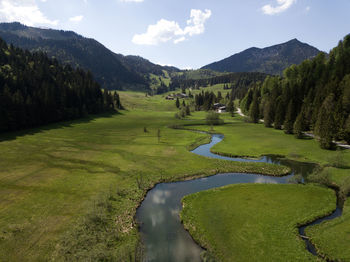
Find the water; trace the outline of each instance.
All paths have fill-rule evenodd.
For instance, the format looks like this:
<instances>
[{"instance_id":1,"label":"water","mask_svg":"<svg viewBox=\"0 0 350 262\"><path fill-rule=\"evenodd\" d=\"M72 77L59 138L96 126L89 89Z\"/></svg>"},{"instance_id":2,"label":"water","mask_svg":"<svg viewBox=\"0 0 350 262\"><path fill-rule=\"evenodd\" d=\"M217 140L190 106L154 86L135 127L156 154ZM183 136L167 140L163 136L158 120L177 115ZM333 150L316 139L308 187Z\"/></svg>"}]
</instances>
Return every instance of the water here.
<instances>
[{"instance_id":1,"label":"water","mask_svg":"<svg viewBox=\"0 0 350 262\"><path fill-rule=\"evenodd\" d=\"M193 153L208 157L233 161L256 162L263 162L288 165L293 170L292 174L284 177L274 177L252 174L229 173L225 174L219 174L209 177L180 182L159 184L149 191L145 199L137 210L136 217L140 225L140 232L145 248L146 256L145 261L190 261L192 262L201 261L200 255L203 251L200 246L196 244L189 234L184 228L180 220L179 215L182 208L181 200L184 196L208 189L220 187L231 184L246 183L258 183L281 184L288 183L289 179L296 173L302 174L304 177L311 173L315 166L312 164L303 163L287 160L281 160L274 156L265 156L259 159L232 158L214 154L210 152L210 148L222 141L223 136L215 134L209 144L203 145L192 151ZM308 245L310 243L306 240Z\"/></svg>"}]
</instances>

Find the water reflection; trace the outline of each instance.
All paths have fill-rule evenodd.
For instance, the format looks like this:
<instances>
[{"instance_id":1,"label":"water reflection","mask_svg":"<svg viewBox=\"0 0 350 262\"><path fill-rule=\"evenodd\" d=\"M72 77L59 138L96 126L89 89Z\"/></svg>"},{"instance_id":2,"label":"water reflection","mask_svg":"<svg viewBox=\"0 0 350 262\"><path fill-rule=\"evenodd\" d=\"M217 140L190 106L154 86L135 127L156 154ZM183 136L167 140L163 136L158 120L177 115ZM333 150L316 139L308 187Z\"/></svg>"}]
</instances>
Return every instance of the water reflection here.
<instances>
[{"instance_id":1,"label":"water reflection","mask_svg":"<svg viewBox=\"0 0 350 262\"><path fill-rule=\"evenodd\" d=\"M165 204L167 199L171 196L171 192L170 191L166 191L159 190L155 191L155 192L152 197L152 202L155 204Z\"/></svg>"},{"instance_id":2,"label":"water reflection","mask_svg":"<svg viewBox=\"0 0 350 262\"><path fill-rule=\"evenodd\" d=\"M279 183L275 180L271 178L262 176L257 178L256 179L254 182L254 183L261 184L275 184Z\"/></svg>"}]
</instances>

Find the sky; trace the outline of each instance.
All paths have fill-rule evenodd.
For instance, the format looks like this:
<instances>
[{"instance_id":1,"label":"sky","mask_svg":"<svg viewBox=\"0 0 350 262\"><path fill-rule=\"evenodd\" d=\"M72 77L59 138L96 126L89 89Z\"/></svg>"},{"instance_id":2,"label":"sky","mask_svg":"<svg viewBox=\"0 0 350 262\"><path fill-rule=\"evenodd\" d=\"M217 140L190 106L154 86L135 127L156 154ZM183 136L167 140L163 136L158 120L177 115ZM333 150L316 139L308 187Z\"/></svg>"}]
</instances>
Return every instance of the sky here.
<instances>
[{"instance_id":1,"label":"sky","mask_svg":"<svg viewBox=\"0 0 350 262\"><path fill-rule=\"evenodd\" d=\"M295 38L327 52L337 45L338 41L350 32L350 21L348 17L350 12L350 0L193 0L61 0L0 0L0 22L7 22L17 21L30 26L68 30L74 31L81 35L95 39L113 51L125 55L138 55L158 64L175 66L182 69L196 69L208 64L222 59L251 47L265 47L285 42Z\"/></svg>"}]
</instances>

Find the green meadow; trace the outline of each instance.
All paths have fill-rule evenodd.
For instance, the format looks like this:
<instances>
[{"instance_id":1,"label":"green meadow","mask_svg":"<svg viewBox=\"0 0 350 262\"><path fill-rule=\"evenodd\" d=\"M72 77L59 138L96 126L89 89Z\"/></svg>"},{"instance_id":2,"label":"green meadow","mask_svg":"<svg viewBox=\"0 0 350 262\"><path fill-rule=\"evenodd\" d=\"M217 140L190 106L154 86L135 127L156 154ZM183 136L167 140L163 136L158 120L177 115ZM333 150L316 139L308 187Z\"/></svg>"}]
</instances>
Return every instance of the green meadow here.
<instances>
[{"instance_id":1,"label":"green meadow","mask_svg":"<svg viewBox=\"0 0 350 262\"><path fill-rule=\"evenodd\" d=\"M173 101L166 101L161 97L147 97L141 93L126 93L120 94L127 110L119 114L98 116L77 121L61 123L21 132L0 135L0 152L0 261L22 261L73 260L90 261L119 259L123 261L133 259L139 238L134 220L135 212L147 190L159 181L172 181L230 171L268 173L272 175L279 175L288 172L288 168L265 164L238 163L208 159L190 153L189 149L208 141L209 136L188 131L171 129L167 126L182 124L186 121L174 120L175 108ZM204 121L193 121L197 124Z\"/></svg>"},{"instance_id":2,"label":"green meadow","mask_svg":"<svg viewBox=\"0 0 350 262\"><path fill-rule=\"evenodd\" d=\"M209 141L209 136L190 131L170 128L174 126L183 126L190 129L207 130L225 134L225 140L212 149L223 154L255 157L266 154L278 154L300 161L315 162L330 170L330 176L333 182L345 188L349 177L346 168L339 168L331 164L339 157L339 152L321 150L315 140L297 140L292 136L286 136L283 132L244 122L243 118L237 116L233 118L227 114L221 115L226 124L222 126L209 127L205 125L206 112L196 112L185 120L177 120L174 116L177 111L174 101L165 101L165 95L150 97L143 93L121 92L121 100L126 109L119 114L97 116L75 121L49 125L41 128L0 135L0 261L127 261L139 259L142 253L137 227L134 220L136 209L149 189L159 182L180 180L211 175L220 172L237 172L260 173L271 175L283 175L290 171L286 167L260 163L240 163L206 158L192 154L188 151ZM309 210L306 216L293 215L286 231L279 234L296 238L294 230L295 224L326 213L335 206L334 196L327 190L316 187L297 187L294 204L283 206L287 213L294 213L296 206L302 210ZM275 202L281 202L289 187L273 188ZM301 199L314 193L321 200L307 203ZM298 254L304 243L300 243L290 248L292 254ZM349 164L350 155L347 151L342 151L341 158ZM245 201L245 195L236 194L237 200ZM343 220L339 228L347 227L349 221ZM255 233L255 228L251 228L246 240ZM222 90L222 86L213 86L214 91ZM270 206L266 205L266 210L270 210Z\"/></svg>"},{"instance_id":3,"label":"green meadow","mask_svg":"<svg viewBox=\"0 0 350 262\"><path fill-rule=\"evenodd\" d=\"M183 198L183 209L181 216L185 226L194 238L198 242L208 250L207 257L214 257L216 261L317 261L316 257L306 251L304 241L298 237L297 226L305 223L332 211L335 207L336 196L332 190L313 185L272 185L250 184L239 184L201 192Z\"/></svg>"}]
</instances>

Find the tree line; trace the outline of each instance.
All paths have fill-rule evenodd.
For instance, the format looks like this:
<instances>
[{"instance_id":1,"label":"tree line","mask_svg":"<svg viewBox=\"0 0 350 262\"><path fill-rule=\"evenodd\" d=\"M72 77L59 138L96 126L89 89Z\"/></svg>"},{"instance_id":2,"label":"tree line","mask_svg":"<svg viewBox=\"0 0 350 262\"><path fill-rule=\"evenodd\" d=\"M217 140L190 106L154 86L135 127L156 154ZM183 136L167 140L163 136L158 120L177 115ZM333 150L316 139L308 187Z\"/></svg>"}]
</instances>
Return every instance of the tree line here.
<instances>
[{"instance_id":1,"label":"tree line","mask_svg":"<svg viewBox=\"0 0 350 262\"><path fill-rule=\"evenodd\" d=\"M99 84L94 79L90 72L86 72L80 69L74 69L69 65L64 66L60 65L56 59L49 59L46 54L39 52L32 53L13 46L0 39L0 132L11 131L22 129L60 121L76 119L90 114L94 114L121 109L122 107L118 93L101 89Z\"/></svg>"},{"instance_id":2,"label":"tree line","mask_svg":"<svg viewBox=\"0 0 350 262\"><path fill-rule=\"evenodd\" d=\"M234 89L234 97L240 99L242 98L247 91L248 87L254 83L259 81L263 82L268 75L261 73L229 73L227 74L208 78L198 79L186 79L181 76L176 76L172 77L171 83L167 89L163 90L167 92L176 90L177 88L186 89L198 89L202 87L212 86L218 84L230 84L229 89Z\"/></svg>"},{"instance_id":3,"label":"tree line","mask_svg":"<svg viewBox=\"0 0 350 262\"><path fill-rule=\"evenodd\" d=\"M252 121L256 123L263 118L265 127L273 127L277 129L283 129L286 134L294 134L298 138L302 138L305 131L312 131L320 140L320 146L326 149L330 149L334 147L333 140L344 140L350 143L350 35L347 35L329 54L321 53L311 60L307 60L298 66L294 65L285 70L283 78L268 76L262 84L257 84L249 90L241 101L241 107L244 113L249 114Z\"/></svg>"}]
</instances>

